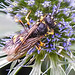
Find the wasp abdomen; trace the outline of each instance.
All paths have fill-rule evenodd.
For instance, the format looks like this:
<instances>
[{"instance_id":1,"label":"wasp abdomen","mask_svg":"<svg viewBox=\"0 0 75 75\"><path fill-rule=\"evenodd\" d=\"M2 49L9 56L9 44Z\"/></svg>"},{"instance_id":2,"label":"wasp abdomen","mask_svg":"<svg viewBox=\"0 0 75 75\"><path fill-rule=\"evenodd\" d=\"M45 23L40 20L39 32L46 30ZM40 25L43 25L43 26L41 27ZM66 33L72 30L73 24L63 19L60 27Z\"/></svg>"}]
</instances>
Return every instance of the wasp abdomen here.
<instances>
[{"instance_id":1,"label":"wasp abdomen","mask_svg":"<svg viewBox=\"0 0 75 75\"><path fill-rule=\"evenodd\" d=\"M42 23L39 23L38 27L36 29L31 35L31 37L36 37L42 35L43 35L47 32L47 28L46 24Z\"/></svg>"}]
</instances>

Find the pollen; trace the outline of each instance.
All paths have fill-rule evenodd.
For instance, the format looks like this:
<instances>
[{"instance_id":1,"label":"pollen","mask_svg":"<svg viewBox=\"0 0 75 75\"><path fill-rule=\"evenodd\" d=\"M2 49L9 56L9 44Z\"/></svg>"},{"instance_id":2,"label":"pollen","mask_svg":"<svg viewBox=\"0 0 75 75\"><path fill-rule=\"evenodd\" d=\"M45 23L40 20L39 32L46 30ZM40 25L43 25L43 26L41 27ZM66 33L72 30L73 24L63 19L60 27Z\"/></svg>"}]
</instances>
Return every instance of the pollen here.
<instances>
[{"instance_id":1,"label":"pollen","mask_svg":"<svg viewBox=\"0 0 75 75\"><path fill-rule=\"evenodd\" d=\"M50 30L50 29L48 25L47 28L49 32Z\"/></svg>"}]
</instances>

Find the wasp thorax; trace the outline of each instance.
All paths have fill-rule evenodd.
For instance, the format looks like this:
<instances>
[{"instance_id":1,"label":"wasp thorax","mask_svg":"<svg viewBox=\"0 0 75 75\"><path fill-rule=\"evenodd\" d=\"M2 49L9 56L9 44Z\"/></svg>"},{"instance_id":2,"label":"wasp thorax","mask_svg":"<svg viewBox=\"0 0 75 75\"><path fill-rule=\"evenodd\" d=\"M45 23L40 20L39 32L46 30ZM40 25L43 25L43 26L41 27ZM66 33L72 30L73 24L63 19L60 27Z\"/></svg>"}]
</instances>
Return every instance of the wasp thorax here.
<instances>
[{"instance_id":1,"label":"wasp thorax","mask_svg":"<svg viewBox=\"0 0 75 75\"><path fill-rule=\"evenodd\" d=\"M42 23L39 23L38 27L36 29L31 35L32 37L36 37L40 35L44 35L47 31L47 27L46 24Z\"/></svg>"}]
</instances>

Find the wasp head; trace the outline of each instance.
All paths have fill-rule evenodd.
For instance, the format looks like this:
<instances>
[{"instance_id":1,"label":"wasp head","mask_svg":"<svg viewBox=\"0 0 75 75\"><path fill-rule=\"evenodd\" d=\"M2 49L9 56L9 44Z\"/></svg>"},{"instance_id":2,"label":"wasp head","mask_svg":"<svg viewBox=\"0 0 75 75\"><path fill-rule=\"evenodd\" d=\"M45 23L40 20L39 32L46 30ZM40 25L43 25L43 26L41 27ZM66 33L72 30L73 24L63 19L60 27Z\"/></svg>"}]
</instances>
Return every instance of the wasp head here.
<instances>
[{"instance_id":1,"label":"wasp head","mask_svg":"<svg viewBox=\"0 0 75 75\"><path fill-rule=\"evenodd\" d=\"M53 17L49 14L45 16L47 17L44 18L45 23L50 27L48 28L53 28L54 29L55 28L55 24L54 17Z\"/></svg>"}]
</instances>

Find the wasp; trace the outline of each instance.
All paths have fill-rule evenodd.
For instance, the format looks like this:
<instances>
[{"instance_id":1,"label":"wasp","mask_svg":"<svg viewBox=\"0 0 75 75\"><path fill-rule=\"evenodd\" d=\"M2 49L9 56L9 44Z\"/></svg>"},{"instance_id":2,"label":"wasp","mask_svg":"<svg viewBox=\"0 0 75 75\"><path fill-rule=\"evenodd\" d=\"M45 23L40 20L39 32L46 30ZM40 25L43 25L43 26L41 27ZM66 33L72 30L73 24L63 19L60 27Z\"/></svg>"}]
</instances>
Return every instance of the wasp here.
<instances>
[{"instance_id":1,"label":"wasp","mask_svg":"<svg viewBox=\"0 0 75 75\"><path fill-rule=\"evenodd\" d=\"M44 44L44 43L40 41L39 46L38 44L37 46L37 42L39 42L39 40L40 40L45 37L45 34L49 34L53 35L54 33L54 29L56 26L56 22L54 20L53 16L50 14L46 14L45 16L41 16L40 20L35 23L30 29L29 25L30 25L28 17L31 12L31 10L26 17L25 20L27 21L28 29L29 27L28 31L25 27L25 26L21 20L18 20L24 28L24 32L21 33L17 35L13 36L13 38L8 42L6 44L3 49L7 54L7 59L8 61L12 61L16 60L20 58L28 51L33 47L36 46L37 49L39 49L41 45L42 47Z\"/></svg>"}]
</instances>

